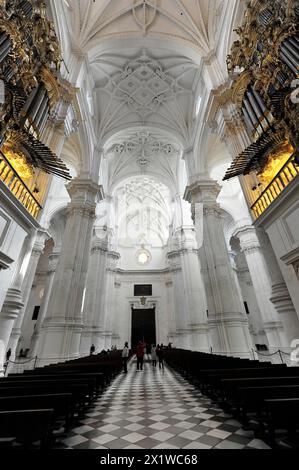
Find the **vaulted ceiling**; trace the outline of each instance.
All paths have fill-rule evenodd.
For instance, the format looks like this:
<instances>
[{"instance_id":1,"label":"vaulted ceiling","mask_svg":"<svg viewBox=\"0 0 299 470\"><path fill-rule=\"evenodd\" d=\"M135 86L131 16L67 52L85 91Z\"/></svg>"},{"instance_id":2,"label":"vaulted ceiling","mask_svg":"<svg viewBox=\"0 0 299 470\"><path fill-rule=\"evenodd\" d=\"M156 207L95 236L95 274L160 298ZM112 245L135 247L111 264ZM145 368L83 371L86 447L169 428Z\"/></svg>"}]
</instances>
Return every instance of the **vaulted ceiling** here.
<instances>
[{"instance_id":1,"label":"vaulted ceiling","mask_svg":"<svg viewBox=\"0 0 299 470\"><path fill-rule=\"evenodd\" d=\"M141 130L137 131L127 130L114 137L108 144L105 153L105 158L107 163L108 175L108 182L106 190L110 195L118 183L132 175L144 175L153 177L167 186L174 195L182 185L182 190L184 190L182 182L184 175L184 165L180 158L181 156L180 147L176 141L170 137L158 132Z\"/></svg>"},{"instance_id":2,"label":"vaulted ceiling","mask_svg":"<svg viewBox=\"0 0 299 470\"><path fill-rule=\"evenodd\" d=\"M157 140L177 145L179 158L184 150L195 160L206 159L206 152L201 156L199 141L204 142L205 127L210 132L204 118L210 92L217 81L221 84L225 79L225 59L235 17L241 0L49 0L61 45L67 72L65 78L80 88L80 97L85 103L81 108L81 126L88 137L85 141L92 142L83 154L93 155L93 149L104 149L107 158L100 161L107 165L108 185L114 185L120 175L127 178L130 164L131 176L153 170L155 166L162 175L169 174L176 183L178 158L172 159L162 153L154 159L155 153L142 164L142 154L137 158L126 150L117 155L110 151L116 143L127 143L136 135L158 135ZM200 164L190 162L189 155L186 160L189 174L202 172ZM218 60L220 56L224 57L224 65ZM164 159L163 168L159 161Z\"/></svg>"},{"instance_id":3,"label":"vaulted ceiling","mask_svg":"<svg viewBox=\"0 0 299 470\"><path fill-rule=\"evenodd\" d=\"M199 49L202 55L208 54L211 49L215 48L221 32L221 27L226 9L230 8L230 2L222 0L63 0L68 21L69 32L73 42L82 51L90 50L103 40L120 34L124 36L129 35L137 35L158 36L168 39L178 38Z\"/></svg>"}]
</instances>

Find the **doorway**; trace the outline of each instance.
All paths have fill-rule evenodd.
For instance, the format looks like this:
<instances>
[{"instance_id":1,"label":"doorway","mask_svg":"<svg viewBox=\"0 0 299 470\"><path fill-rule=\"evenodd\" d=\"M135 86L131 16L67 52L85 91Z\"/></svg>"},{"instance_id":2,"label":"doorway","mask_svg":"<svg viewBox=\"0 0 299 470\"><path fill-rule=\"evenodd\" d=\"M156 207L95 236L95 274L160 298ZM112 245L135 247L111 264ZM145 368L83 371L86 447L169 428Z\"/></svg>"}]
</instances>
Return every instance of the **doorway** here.
<instances>
[{"instance_id":1,"label":"doorway","mask_svg":"<svg viewBox=\"0 0 299 470\"><path fill-rule=\"evenodd\" d=\"M132 329L131 344L132 348L136 347L136 346L140 340L146 343L152 344L156 344L156 336L155 313L155 308L149 309L136 309L132 308Z\"/></svg>"}]
</instances>

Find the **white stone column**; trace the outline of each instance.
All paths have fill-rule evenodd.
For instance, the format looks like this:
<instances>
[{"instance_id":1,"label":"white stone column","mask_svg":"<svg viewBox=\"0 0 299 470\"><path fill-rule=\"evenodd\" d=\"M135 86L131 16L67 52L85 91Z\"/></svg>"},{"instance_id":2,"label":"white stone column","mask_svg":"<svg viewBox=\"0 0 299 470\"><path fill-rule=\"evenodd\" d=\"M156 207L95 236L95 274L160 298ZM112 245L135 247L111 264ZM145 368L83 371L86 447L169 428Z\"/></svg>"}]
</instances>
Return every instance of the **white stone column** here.
<instances>
[{"instance_id":1,"label":"white stone column","mask_svg":"<svg viewBox=\"0 0 299 470\"><path fill-rule=\"evenodd\" d=\"M274 306L279 315L279 320L281 321L285 331L287 339L287 348L290 348L290 344L293 339L299 338L299 319L295 308L282 274L275 254L268 236L262 228L258 228L257 231L258 238L261 245L262 252L268 267L271 281L271 290L270 301Z\"/></svg>"},{"instance_id":2,"label":"white stone column","mask_svg":"<svg viewBox=\"0 0 299 470\"><path fill-rule=\"evenodd\" d=\"M114 285L114 290L115 294L114 301L114 310L112 320L112 338L111 336L112 345L116 345L119 349L120 348L124 345L121 342L121 335L119 318L120 306L120 300L121 282L115 278Z\"/></svg>"},{"instance_id":3,"label":"white stone column","mask_svg":"<svg viewBox=\"0 0 299 470\"><path fill-rule=\"evenodd\" d=\"M175 308L174 297L173 286L173 282L171 278L168 278L165 283L166 290L167 308L167 314L168 336L168 343L172 343L172 346L176 347L177 346L176 339L176 329Z\"/></svg>"},{"instance_id":4,"label":"white stone column","mask_svg":"<svg viewBox=\"0 0 299 470\"><path fill-rule=\"evenodd\" d=\"M191 334L190 327L188 324L187 307L185 301L184 288L184 284L182 272L181 259L181 255L180 250L168 252L167 257L169 265L169 269L171 274L173 287L175 322L176 329L175 332L175 346L179 348L188 349L192 349L191 338Z\"/></svg>"},{"instance_id":5,"label":"white stone column","mask_svg":"<svg viewBox=\"0 0 299 470\"><path fill-rule=\"evenodd\" d=\"M56 252L54 251L49 257L49 269L47 273L47 278L43 297L38 317L34 331L31 339L30 352L30 357L35 357L39 355L39 346L40 332L41 326L45 318L45 316L49 306L50 295L51 295L53 285L54 277L57 267L60 255L60 251Z\"/></svg>"},{"instance_id":6,"label":"white stone column","mask_svg":"<svg viewBox=\"0 0 299 470\"><path fill-rule=\"evenodd\" d=\"M91 344L95 344L95 351L100 352L104 347L103 331L104 327L104 308L106 284L107 247L107 242L97 237L93 239L87 278L85 300L83 312L84 326L81 337L80 352L82 355L89 354Z\"/></svg>"},{"instance_id":7,"label":"white stone column","mask_svg":"<svg viewBox=\"0 0 299 470\"><path fill-rule=\"evenodd\" d=\"M191 331L191 345L193 350L208 352L210 347L209 342L209 335L207 321L207 304L204 286L201 273L198 251L194 246L194 241L189 229L184 229L184 236L185 240L182 243L181 255L182 265L182 270L184 281L185 302L188 310L188 325Z\"/></svg>"},{"instance_id":8,"label":"white stone column","mask_svg":"<svg viewBox=\"0 0 299 470\"><path fill-rule=\"evenodd\" d=\"M2 376L4 371L3 366L5 359L5 353L8 348L8 345L14 323L23 305L21 288L23 279L23 275L21 275L22 267L23 263L28 257L32 248L33 240L34 237L28 235L25 239L18 259L16 264L11 286L8 290L0 314L0 376Z\"/></svg>"},{"instance_id":9,"label":"white stone column","mask_svg":"<svg viewBox=\"0 0 299 470\"><path fill-rule=\"evenodd\" d=\"M218 344L211 344L215 353L219 347L221 353L235 354L243 357L251 354L252 343L249 331L248 322L239 294L230 262L223 230L220 206L216 201L221 188L215 180L203 179L186 188L185 197L192 205L198 247L204 246L201 256L205 256L209 275L215 310L214 312L209 312L209 323L218 333ZM211 339L215 339L215 331Z\"/></svg>"},{"instance_id":10,"label":"white stone column","mask_svg":"<svg viewBox=\"0 0 299 470\"><path fill-rule=\"evenodd\" d=\"M261 315L264 330L266 334L270 351L275 351L280 347L287 346L287 340L282 323L273 305L270 300L272 288L271 277L257 236L255 227L251 226L246 226L237 229L233 234L240 239L240 247L245 256L256 295L256 297Z\"/></svg>"},{"instance_id":11,"label":"white stone column","mask_svg":"<svg viewBox=\"0 0 299 470\"><path fill-rule=\"evenodd\" d=\"M235 274L240 290L243 301L246 300L249 313L247 316L249 324L249 329L252 339L253 344L268 344L261 315L258 304L256 299L256 295L253 284L244 253L241 250L239 242L237 251L230 252L233 270Z\"/></svg>"},{"instance_id":12,"label":"white stone column","mask_svg":"<svg viewBox=\"0 0 299 470\"><path fill-rule=\"evenodd\" d=\"M105 349L110 349L112 344L113 328L115 315L117 315L116 308L116 300L115 279L116 271L118 263L120 258L120 254L116 252L112 251L107 251L107 268L106 275L107 279L106 284L105 312L104 323L104 334L103 332L105 344Z\"/></svg>"},{"instance_id":13,"label":"white stone column","mask_svg":"<svg viewBox=\"0 0 299 470\"><path fill-rule=\"evenodd\" d=\"M40 340L41 347L40 356L42 363L57 361L79 356L81 334L83 327L82 318L83 304L85 293L87 272L90 254L92 232L95 216L95 208L98 197L102 195L101 187L88 179L79 178L72 181L67 187L71 201L67 209L67 217L61 250L61 254L54 278L53 285L49 301L49 307L44 321L41 327Z\"/></svg>"},{"instance_id":14,"label":"white stone column","mask_svg":"<svg viewBox=\"0 0 299 470\"><path fill-rule=\"evenodd\" d=\"M13 279L12 286L8 289L4 303L0 315L0 340L5 345L5 349L11 349L12 354L10 359L14 361L17 346L21 333L21 328L37 266L38 261L43 249L46 236L45 232L39 232L37 238L32 234L28 235L21 251L15 270L15 274ZM2 368L3 358L0 358L0 371Z\"/></svg>"}]
</instances>

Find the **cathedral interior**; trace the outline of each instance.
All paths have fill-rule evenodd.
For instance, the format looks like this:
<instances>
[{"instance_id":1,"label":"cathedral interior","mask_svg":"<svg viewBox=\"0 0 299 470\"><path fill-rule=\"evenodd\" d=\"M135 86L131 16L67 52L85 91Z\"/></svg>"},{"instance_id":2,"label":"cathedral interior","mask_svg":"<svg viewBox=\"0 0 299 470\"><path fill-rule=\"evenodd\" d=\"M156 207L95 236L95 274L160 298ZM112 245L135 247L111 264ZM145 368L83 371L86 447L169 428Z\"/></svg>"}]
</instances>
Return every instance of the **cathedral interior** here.
<instances>
[{"instance_id":1,"label":"cathedral interior","mask_svg":"<svg viewBox=\"0 0 299 470\"><path fill-rule=\"evenodd\" d=\"M97 449L196 449L299 448L299 150L299 0L29 0L0 0L0 447L30 446ZM55 437L55 431L25 439L21 431L25 410L40 433L44 432L43 422L61 415L62 402L73 393L71 416L66 418L63 437ZM153 366L151 354L146 351L142 373L137 375L135 351L139 343L162 346L157 349L158 366ZM121 374L124 358L124 343L129 343L128 374ZM226 409L210 400L225 396ZM85 409L86 396L96 407ZM53 395L66 394L60 401Z\"/></svg>"}]
</instances>

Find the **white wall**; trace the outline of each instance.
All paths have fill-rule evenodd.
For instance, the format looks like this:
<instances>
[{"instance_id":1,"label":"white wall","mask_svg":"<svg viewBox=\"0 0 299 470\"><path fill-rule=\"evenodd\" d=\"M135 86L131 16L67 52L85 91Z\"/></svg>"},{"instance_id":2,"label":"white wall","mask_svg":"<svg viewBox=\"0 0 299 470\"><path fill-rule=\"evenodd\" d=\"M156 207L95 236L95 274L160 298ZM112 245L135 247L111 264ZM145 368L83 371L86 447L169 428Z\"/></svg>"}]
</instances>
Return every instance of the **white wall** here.
<instances>
[{"instance_id":1,"label":"white wall","mask_svg":"<svg viewBox=\"0 0 299 470\"><path fill-rule=\"evenodd\" d=\"M139 270L143 271L155 269L165 269L165 262L166 248L152 247L145 245L144 248L150 252L151 258L148 264L144 266L140 265L137 260L137 253L141 248L140 244L134 248L118 247L117 251L120 253L121 257L119 263L119 267L123 269L130 270Z\"/></svg>"},{"instance_id":2,"label":"white wall","mask_svg":"<svg viewBox=\"0 0 299 470\"><path fill-rule=\"evenodd\" d=\"M143 308L140 304L140 297L134 297L134 284L152 284L152 297L147 297L147 301L144 308L152 308L153 303L155 303L156 309L156 339L158 343L168 344L168 337L169 329L172 325L168 325L167 291L166 283L168 276L166 272L139 272L135 271L134 273L126 272L119 272L117 276L118 290L117 288L119 310L117 318L118 320L118 330L117 332L120 336L120 345L126 341L131 342L131 329L132 325L131 312L131 304L134 304L135 308Z\"/></svg>"}]
</instances>

